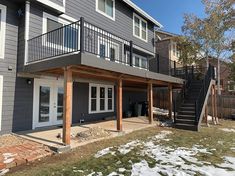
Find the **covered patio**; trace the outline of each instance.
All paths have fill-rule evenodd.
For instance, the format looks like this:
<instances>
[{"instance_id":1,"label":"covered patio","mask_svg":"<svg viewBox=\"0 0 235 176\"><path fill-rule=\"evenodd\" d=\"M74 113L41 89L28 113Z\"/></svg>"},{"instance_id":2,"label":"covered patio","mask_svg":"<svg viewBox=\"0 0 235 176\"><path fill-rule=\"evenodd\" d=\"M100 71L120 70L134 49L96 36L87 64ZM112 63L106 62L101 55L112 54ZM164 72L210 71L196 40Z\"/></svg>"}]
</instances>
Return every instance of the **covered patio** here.
<instances>
[{"instance_id":1,"label":"covered patio","mask_svg":"<svg viewBox=\"0 0 235 176\"><path fill-rule=\"evenodd\" d=\"M102 121L98 122L83 124L75 124L71 126L71 132L70 147L73 148L104 139L110 138L125 134L130 133L134 131L139 130L150 127L156 126L158 124L154 121L153 123L149 124L149 120L148 117L141 116L141 117L124 118L122 121L122 126L123 132L120 133L117 129L117 121L115 120ZM59 152L64 150L64 144L61 138L58 137L59 134L62 134L63 130L63 128L59 127L55 127L41 128L36 130L26 131L18 133L19 136L48 146L55 150ZM108 132L110 134L105 137L99 137L82 141L83 142L79 141L79 136L76 135L80 133L87 131L93 128L100 128Z\"/></svg>"},{"instance_id":2,"label":"covered patio","mask_svg":"<svg viewBox=\"0 0 235 176\"><path fill-rule=\"evenodd\" d=\"M168 88L168 94L169 106L168 108L170 116L172 115L172 92L174 88L179 88L183 86L183 80L169 76L151 72L141 69L131 67L119 66L121 64L115 63L111 63L116 70L117 66L120 70L114 71L82 65L73 65L56 68L41 69L37 68L37 74L45 76L46 75L55 77L58 79L63 79L64 81L63 115L63 128L48 129L42 128L35 131L25 132L21 134L23 136L52 147L58 147L63 146L68 148L72 148L92 141L81 142L77 142L72 139L71 134L75 134L93 127L98 126L110 132L114 136L135 130L155 125L153 118L153 95L154 87L164 87ZM71 116L72 112L73 90L73 82L85 81L88 82L100 82L105 81L114 85L115 99L115 103L114 112L115 120L101 122L84 125L75 125L71 127L72 121ZM124 108L123 101L127 101L123 99L123 94L125 90L132 91L140 91L146 96L147 106L147 114L142 117L133 118L123 119ZM100 60L103 62L102 67L109 61ZM55 137L60 133L62 137L59 139ZM86 61L90 59L87 57ZM100 63L99 60L96 65Z\"/></svg>"}]
</instances>

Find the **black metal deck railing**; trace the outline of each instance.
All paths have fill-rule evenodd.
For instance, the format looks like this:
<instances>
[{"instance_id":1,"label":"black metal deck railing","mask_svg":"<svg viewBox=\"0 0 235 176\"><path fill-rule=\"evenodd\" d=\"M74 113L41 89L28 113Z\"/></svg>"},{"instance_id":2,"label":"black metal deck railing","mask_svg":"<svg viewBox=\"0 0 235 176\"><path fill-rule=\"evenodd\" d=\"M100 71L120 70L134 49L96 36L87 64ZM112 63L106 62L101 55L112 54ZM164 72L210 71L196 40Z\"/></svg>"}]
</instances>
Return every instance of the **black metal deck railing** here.
<instances>
[{"instance_id":1,"label":"black metal deck railing","mask_svg":"<svg viewBox=\"0 0 235 176\"><path fill-rule=\"evenodd\" d=\"M139 67L145 69L149 68L148 60L145 60L141 57L134 60L133 51L133 41L128 41L103 29L84 20L84 18L82 18L78 21L70 24L49 32L28 40L28 63L33 63L38 62L43 60L61 56L72 53L81 52L85 52L96 55L98 58L115 62L130 66Z\"/></svg>"},{"instance_id":2,"label":"black metal deck railing","mask_svg":"<svg viewBox=\"0 0 235 176\"><path fill-rule=\"evenodd\" d=\"M41 35L28 40L28 63L36 62L50 58L59 56L74 52L76 52L80 51L79 40L80 34L79 36L80 25L80 21L76 21L78 22L75 22L57 29Z\"/></svg>"},{"instance_id":3,"label":"black metal deck railing","mask_svg":"<svg viewBox=\"0 0 235 176\"><path fill-rule=\"evenodd\" d=\"M204 77L202 86L200 92L196 101L195 102L195 123L197 124L199 120L206 97L210 84L212 79L215 79L214 67L210 65L209 66L209 67Z\"/></svg>"}]
</instances>

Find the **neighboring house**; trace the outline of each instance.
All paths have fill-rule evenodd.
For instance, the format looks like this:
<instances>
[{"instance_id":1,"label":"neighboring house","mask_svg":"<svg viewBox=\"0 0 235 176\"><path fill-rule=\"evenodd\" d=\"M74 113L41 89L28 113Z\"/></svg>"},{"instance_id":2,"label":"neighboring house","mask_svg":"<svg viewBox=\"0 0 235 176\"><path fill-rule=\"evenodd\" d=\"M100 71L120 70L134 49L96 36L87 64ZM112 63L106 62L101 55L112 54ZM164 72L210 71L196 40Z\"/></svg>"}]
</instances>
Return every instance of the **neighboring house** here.
<instances>
[{"instance_id":1,"label":"neighboring house","mask_svg":"<svg viewBox=\"0 0 235 176\"><path fill-rule=\"evenodd\" d=\"M158 31L155 31L156 39L156 53L158 54L159 60L159 65L161 65L161 67L159 67L159 73L167 74L171 74L170 72L173 67L174 69L174 63L176 67L180 67L182 66L178 63L179 61L179 56L180 52L177 49L177 44L173 39L178 35L164 31L160 30L156 30Z\"/></svg>"},{"instance_id":2,"label":"neighboring house","mask_svg":"<svg viewBox=\"0 0 235 176\"><path fill-rule=\"evenodd\" d=\"M32 1L18 0L0 0L0 113L0 134L20 131L61 124L65 112L66 116L72 116L72 123L77 123L101 120L110 117L117 117L120 130L123 113L130 110L130 104L147 101L148 99L150 109L152 104L152 86L178 87L182 85L183 80L165 75L156 73L156 65L149 66L149 62L156 59L154 40L155 36L154 29L162 25L129 0L36 0Z\"/></svg>"},{"instance_id":3,"label":"neighboring house","mask_svg":"<svg viewBox=\"0 0 235 176\"><path fill-rule=\"evenodd\" d=\"M235 95L235 83L230 78L230 73L231 71L229 67L228 63L222 60L220 60L220 84L221 94L224 95ZM215 67L216 71L215 72L217 77L218 64L218 60L214 58L210 57L209 58L209 64L210 64ZM203 68L206 64L205 59L198 63L202 66ZM217 90L217 87L216 88Z\"/></svg>"}]
</instances>

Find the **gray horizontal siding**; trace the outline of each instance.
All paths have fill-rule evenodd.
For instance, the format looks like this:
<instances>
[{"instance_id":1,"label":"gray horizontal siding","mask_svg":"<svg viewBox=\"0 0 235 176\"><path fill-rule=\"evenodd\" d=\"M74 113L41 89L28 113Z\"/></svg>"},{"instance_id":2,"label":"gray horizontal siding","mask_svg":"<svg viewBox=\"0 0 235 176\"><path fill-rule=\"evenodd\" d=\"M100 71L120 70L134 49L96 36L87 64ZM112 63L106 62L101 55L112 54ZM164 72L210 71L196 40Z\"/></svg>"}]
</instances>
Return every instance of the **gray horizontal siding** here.
<instances>
[{"instance_id":1,"label":"gray horizontal siding","mask_svg":"<svg viewBox=\"0 0 235 176\"><path fill-rule=\"evenodd\" d=\"M103 118L116 116L116 113L114 112L102 113L90 114L88 113L89 91L89 83L79 83L75 82L73 88L73 123L79 123L80 120L83 119L87 122L102 120ZM115 102L114 104L114 110L116 109L115 107ZM113 101L116 102L115 100Z\"/></svg>"},{"instance_id":2,"label":"gray horizontal siding","mask_svg":"<svg viewBox=\"0 0 235 176\"><path fill-rule=\"evenodd\" d=\"M15 88L16 70L17 57L18 37L18 18L16 12L19 8L14 4L10 2L5 0L1 0L0 3L7 6L6 32L5 50L5 54L4 59L0 59L0 75L3 75L3 92L2 121L2 129L0 132L0 134L3 134L8 133L12 131L12 122L14 103ZM9 67L12 67L12 70L8 70Z\"/></svg>"},{"instance_id":3,"label":"gray horizontal siding","mask_svg":"<svg viewBox=\"0 0 235 176\"><path fill-rule=\"evenodd\" d=\"M150 21L148 24L148 43L145 42L133 36L133 10L120 0L116 0L116 14L115 12L116 17L115 21L112 20L108 18L97 12L96 11L96 1L94 0L66 0L66 10L65 14L66 14L76 19L79 19L80 17L84 17L87 21L99 26L106 30L111 32L123 38L128 40L132 40L135 44L148 50L153 52L154 51L153 42L154 34L153 29L154 31L154 26Z\"/></svg>"},{"instance_id":4,"label":"gray horizontal siding","mask_svg":"<svg viewBox=\"0 0 235 176\"><path fill-rule=\"evenodd\" d=\"M33 111L33 81L31 78L32 83L31 85L27 84L27 79L23 78L17 78L16 81L15 100L13 107L14 107L13 122L13 132L28 130L30 130L32 129L32 125L33 115L32 117Z\"/></svg>"}]
</instances>

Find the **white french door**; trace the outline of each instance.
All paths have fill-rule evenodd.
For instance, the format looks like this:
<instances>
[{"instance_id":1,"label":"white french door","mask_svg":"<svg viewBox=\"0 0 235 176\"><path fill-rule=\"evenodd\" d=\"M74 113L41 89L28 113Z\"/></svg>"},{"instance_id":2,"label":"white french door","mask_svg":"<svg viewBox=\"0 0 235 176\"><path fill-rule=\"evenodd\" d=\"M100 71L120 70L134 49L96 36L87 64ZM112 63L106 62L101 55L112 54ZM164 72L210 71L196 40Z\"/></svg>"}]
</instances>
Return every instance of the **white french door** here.
<instances>
[{"instance_id":1,"label":"white french door","mask_svg":"<svg viewBox=\"0 0 235 176\"><path fill-rule=\"evenodd\" d=\"M63 96L64 94L63 81L53 80L35 79L34 82L34 95L33 116L33 129L38 127L42 127L62 124L63 118Z\"/></svg>"}]
</instances>

